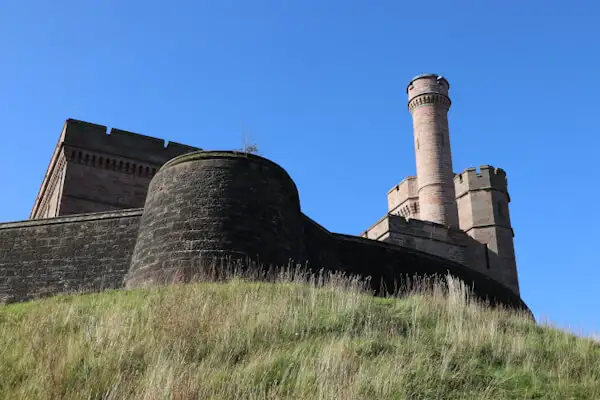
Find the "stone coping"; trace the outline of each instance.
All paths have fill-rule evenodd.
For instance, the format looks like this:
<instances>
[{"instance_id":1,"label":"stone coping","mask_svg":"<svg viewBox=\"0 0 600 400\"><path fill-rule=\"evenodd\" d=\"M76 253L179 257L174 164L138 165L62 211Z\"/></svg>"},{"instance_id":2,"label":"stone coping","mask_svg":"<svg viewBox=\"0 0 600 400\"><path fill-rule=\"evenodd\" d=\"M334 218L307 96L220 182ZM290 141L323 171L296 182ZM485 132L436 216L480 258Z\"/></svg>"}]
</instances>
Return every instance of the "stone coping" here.
<instances>
[{"instance_id":1,"label":"stone coping","mask_svg":"<svg viewBox=\"0 0 600 400\"><path fill-rule=\"evenodd\" d=\"M60 224L74 222L79 222L111 219L129 217L141 216L143 212L143 209L136 208L138 209L132 209L118 210L94 213L69 215L42 219L26 220L11 222L0 223L0 229L6 229L24 227L29 227Z\"/></svg>"}]
</instances>

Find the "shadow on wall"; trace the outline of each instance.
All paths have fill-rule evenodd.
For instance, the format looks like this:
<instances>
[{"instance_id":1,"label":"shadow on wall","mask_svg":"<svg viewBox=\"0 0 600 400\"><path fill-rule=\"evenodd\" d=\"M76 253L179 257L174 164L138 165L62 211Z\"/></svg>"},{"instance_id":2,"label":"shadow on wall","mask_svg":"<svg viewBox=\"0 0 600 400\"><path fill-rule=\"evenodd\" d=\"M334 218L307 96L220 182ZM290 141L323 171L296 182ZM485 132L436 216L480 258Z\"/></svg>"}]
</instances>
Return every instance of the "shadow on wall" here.
<instances>
[{"instance_id":1,"label":"shadow on wall","mask_svg":"<svg viewBox=\"0 0 600 400\"><path fill-rule=\"evenodd\" d=\"M304 216L305 241L310 264L326 266L331 269L345 272L352 275L369 276L372 290L378 295L401 295L404 284L417 278L443 280L447 273L463 281L477 297L494 305L503 305L513 308L529 310L521 298L508 288L489 277L458 263L426 253L392 244L350 235L331 233L306 216Z\"/></svg>"}]
</instances>

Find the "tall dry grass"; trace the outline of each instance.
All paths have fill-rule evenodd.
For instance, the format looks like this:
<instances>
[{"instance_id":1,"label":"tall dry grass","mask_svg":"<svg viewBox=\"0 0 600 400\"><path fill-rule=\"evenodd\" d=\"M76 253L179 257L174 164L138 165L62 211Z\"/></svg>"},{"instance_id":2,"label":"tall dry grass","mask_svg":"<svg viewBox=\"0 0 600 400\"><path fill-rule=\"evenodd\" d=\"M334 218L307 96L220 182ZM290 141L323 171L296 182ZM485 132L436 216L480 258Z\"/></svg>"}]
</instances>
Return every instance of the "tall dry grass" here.
<instances>
[{"instance_id":1,"label":"tall dry grass","mask_svg":"<svg viewBox=\"0 0 600 400\"><path fill-rule=\"evenodd\" d=\"M527 314L485 307L473 300L464 285L452 279L429 290L416 290L405 299L375 298L365 294L362 282L336 276L309 278L294 272L281 274L267 283L235 278L217 283L198 283L147 289L59 297L0 308L0 399L432 399L548 399L600 399L600 344L550 328L537 326Z\"/></svg>"}]
</instances>

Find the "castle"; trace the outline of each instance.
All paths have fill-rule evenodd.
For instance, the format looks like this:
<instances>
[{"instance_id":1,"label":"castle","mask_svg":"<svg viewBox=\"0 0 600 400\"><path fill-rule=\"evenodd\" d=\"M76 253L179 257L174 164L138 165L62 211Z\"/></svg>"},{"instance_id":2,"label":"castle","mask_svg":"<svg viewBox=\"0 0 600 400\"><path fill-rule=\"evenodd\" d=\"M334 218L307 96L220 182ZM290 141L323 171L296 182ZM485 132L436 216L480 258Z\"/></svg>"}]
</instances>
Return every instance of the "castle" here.
<instances>
[{"instance_id":1,"label":"castle","mask_svg":"<svg viewBox=\"0 0 600 400\"><path fill-rule=\"evenodd\" d=\"M416 175L405 178L388 192L388 214L359 236L332 233L302 213L295 183L280 166L258 155L233 151L209 151L121 130L72 119L66 120L28 221L0 223L0 300L4 302L22 301L68 291L134 287L171 282L182 271L193 271L202 261L214 256L245 257L267 265L287 264L291 260L319 269L324 268L369 276L375 290L390 292L402 276L451 274L465 281L479 296L514 307L527 308L520 298L510 218L506 175L504 171L490 166L471 168L457 174L453 171L447 115L451 104L448 80L433 74L423 74L412 79L407 88L409 110L413 117Z\"/></svg>"}]
</instances>

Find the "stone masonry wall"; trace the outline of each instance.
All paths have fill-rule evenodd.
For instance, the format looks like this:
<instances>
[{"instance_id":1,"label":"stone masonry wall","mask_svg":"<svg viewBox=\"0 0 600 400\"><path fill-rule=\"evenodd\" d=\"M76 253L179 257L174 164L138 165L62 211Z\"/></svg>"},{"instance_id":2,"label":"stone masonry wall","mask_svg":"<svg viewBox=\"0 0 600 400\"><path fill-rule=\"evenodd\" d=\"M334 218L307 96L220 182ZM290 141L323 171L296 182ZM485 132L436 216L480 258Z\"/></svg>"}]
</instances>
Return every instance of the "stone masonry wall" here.
<instances>
[{"instance_id":1,"label":"stone masonry wall","mask_svg":"<svg viewBox=\"0 0 600 400\"><path fill-rule=\"evenodd\" d=\"M106 158L100 153L74 151L68 152L68 159L60 207L59 215L68 215L99 212L143 207L150 181L158 167L145 163L132 163L127 159L116 157Z\"/></svg>"},{"instance_id":2,"label":"stone masonry wall","mask_svg":"<svg viewBox=\"0 0 600 400\"><path fill-rule=\"evenodd\" d=\"M303 240L303 224L296 186L287 173L278 165L264 158L250 154L223 151L211 152L204 151L192 153L173 159L162 167L150 184L127 282L127 287L142 286L149 284L170 281L176 276L186 277L195 273L203 261L225 256L253 260L265 265L285 265L291 260L301 262L306 258Z\"/></svg>"},{"instance_id":3,"label":"stone masonry wall","mask_svg":"<svg viewBox=\"0 0 600 400\"><path fill-rule=\"evenodd\" d=\"M416 176L410 176L405 178L397 185L388 191L387 195L388 205L388 212L394 214L415 219L420 219L419 213L418 190L418 182Z\"/></svg>"},{"instance_id":4,"label":"stone masonry wall","mask_svg":"<svg viewBox=\"0 0 600 400\"><path fill-rule=\"evenodd\" d=\"M199 149L194 147L147 136L114 128L108 132L105 126L69 119L65 124L39 192L31 214L32 219L87 213L99 212L143 207L149 183L152 177L164 163L175 157Z\"/></svg>"},{"instance_id":5,"label":"stone masonry wall","mask_svg":"<svg viewBox=\"0 0 600 400\"><path fill-rule=\"evenodd\" d=\"M441 279L449 273L461 280L469 287L473 288L474 294L488 300L493 304L499 302L510 307L526 308L520 297L508 288L500 284L495 280L464 265L439 257L390 243L365 239L360 237L340 234L333 234L336 239L340 262L340 269L348 273L362 275L368 274L371 278L371 288L377 293L401 293L402 287L402 280L408 277L410 279L436 276Z\"/></svg>"},{"instance_id":6,"label":"stone masonry wall","mask_svg":"<svg viewBox=\"0 0 600 400\"><path fill-rule=\"evenodd\" d=\"M57 293L84 290L101 290L122 286L124 277L128 269L142 212L141 210L128 210L126 211L110 212L7 223L0 224L0 302L14 302L52 295Z\"/></svg>"},{"instance_id":7,"label":"stone masonry wall","mask_svg":"<svg viewBox=\"0 0 600 400\"><path fill-rule=\"evenodd\" d=\"M388 214L361 235L362 237L394 244L444 258L464 265L473 270L489 276L495 276L489 269L485 246L478 242L461 231L427 221L408 219L398 215Z\"/></svg>"}]
</instances>

